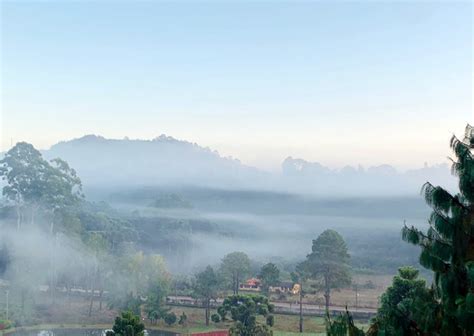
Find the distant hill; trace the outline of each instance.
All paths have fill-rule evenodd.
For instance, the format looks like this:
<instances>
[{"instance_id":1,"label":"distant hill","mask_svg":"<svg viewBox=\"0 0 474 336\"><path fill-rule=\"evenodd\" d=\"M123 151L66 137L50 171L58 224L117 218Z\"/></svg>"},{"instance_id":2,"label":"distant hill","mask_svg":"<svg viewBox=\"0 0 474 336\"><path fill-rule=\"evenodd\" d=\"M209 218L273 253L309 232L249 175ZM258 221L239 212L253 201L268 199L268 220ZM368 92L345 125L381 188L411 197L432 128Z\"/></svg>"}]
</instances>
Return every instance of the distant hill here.
<instances>
[{"instance_id":1,"label":"distant hill","mask_svg":"<svg viewBox=\"0 0 474 336\"><path fill-rule=\"evenodd\" d=\"M347 166L341 169L332 169L320 163L289 157L284 160L279 173L270 173L242 164L239 160L221 156L218 152L191 142L179 140L169 136L162 135L152 140L110 139L95 135L87 135L80 138L61 142L44 151L44 156L49 159L59 157L67 161L76 169L86 188L99 188L110 187L117 189L146 186L194 186L227 189L262 190L320 195L325 197L383 195L418 195L421 187L426 181L445 186L449 189L456 190L455 180L451 175L447 164L428 166L403 172L398 171L394 167L385 164L368 168Z\"/></svg>"},{"instance_id":2,"label":"distant hill","mask_svg":"<svg viewBox=\"0 0 474 336\"><path fill-rule=\"evenodd\" d=\"M178 140L168 136L162 135L152 140L110 139L94 135L87 135L78 139L60 142L43 152L46 158L60 157L69 162L71 166L75 168L86 185L102 186L155 185L198 185L230 187L246 185L246 181L250 179L254 180L267 175L255 168L246 166L234 159L222 157L217 152L190 142Z\"/></svg>"},{"instance_id":3,"label":"distant hill","mask_svg":"<svg viewBox=\"0 0 474 336\"><path fill-rule=\"evenodd\" d=\"M342 195L371 194L378 195L409 194L413 195L419 192L423 184L428 181L436 185L442 185L449 189L456 190L456 179L450 174L450 170L448 164L439 164L431 166L426 165L419 169L414 169L403 172L399 172L393 167L386 164L369 167L365 169L361 166L356 167L346 166L338 170L328 168L317 162L311 162L300 159L295 159L289 156L282 164L282 173L284 182L287 186L298 185L301 191L306 191L317 190L321 194L323 193L329 196L335 193Z\"/></svg>"}]
</instances>

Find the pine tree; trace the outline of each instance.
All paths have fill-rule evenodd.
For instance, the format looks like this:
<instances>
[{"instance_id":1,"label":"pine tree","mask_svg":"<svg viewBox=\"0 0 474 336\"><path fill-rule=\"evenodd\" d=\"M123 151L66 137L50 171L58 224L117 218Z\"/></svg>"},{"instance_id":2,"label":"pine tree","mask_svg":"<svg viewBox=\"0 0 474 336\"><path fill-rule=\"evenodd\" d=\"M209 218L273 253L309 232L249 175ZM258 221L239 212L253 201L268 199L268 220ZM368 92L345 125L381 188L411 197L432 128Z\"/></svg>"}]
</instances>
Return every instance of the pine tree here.
<instances>
[{"instance_id":1,"label":"pine tree","mask_svg":"<svg viewBox=\"0 0 474 336\"><path fill-rule=\"evenodd\" d=\"M453 160L452 171L459 179L459 192L454 195L439 186L435 186L428 182L422 187L422 192L427 203L433 210L429 218L429 228L426 233L416 228L405 226L402 231L403 239L406 241L421 247L420 264L426 268L434 272L434 289L441 306L441 322L437 333L441 335L473 335L474 331L474 172L474 160L472 151L474 147L474 127L467 125L464 139L460 140L453 135L450 144L456 158Z\"/></svg>"},{"instance_id":2,"label":"pine tree","mask_svg":"<svg viewBox=\"0 0 474 336\"><path fill-rule=\"evenodd\" d=\"M412 336L431 335L436 334L436 328L439 324L439 305L433 294L433 290L427 287L425 280L418 278L418 270L410 266L406 266L399 269L398 274L393 279L392 284L381 297L381 302L376 317L372 322L371 327L367 333L368 336L376 335L395 336Z\"/></svg>"},{"instance_id":3,"label":"pine tree","mask_svg":"<svg viewBox=\"0 0 474 336\"><path fill-rule=\"evenodd\" d=\"M314 287L323 290L324 294L326 310L329 310L331 290L342 288L351 284L351 277L349 263L350 258L345 241L339 233L333 230L326 230L320 234L316 240L313 240L312 251L307 257L301 266L310 276L315 282Z\"/></svg>"}]
</instances>

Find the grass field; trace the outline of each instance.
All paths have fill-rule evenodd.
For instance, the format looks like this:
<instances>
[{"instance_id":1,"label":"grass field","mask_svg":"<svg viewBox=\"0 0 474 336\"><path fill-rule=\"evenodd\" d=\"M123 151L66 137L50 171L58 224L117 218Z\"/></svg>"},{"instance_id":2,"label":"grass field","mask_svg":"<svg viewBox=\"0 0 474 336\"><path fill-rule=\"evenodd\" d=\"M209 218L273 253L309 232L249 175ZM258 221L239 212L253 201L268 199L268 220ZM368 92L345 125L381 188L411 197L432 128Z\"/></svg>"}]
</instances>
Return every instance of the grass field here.
<instances>
[{"instance_id":1,"label":"grass field","mask_svg":"<svg viewBox=\"0 0 474 336\"><path fill-rule=\"evenodd\" d=\"M35 329L42 326L46 329L50 328L83 328L88 327L111 328L117 312L110 309L104 304L102 310L98 310L98 302L95 303L90 318L88 314L89 302L87 298L75 297L69 302L58 297L55 305L49 305L49 297L38 296L36 301L40 310L34 315L28 325ZM207 331L228 329L231 322L217 323L210 322L210 326L205 326L204 309L192 307L174 307L170 308L179 317L184 311L188 318L186 327L175 324L171 327L167 326L162 320L155 325L151 325L145 320L147 328L166 330L184 334ZM324 334L325 328L324 318L304 316L304 334L298 333L299 327L299 317L295 315L285 315L275 314L275 324L273 328L275 336L308 335ZM371 278L376 283L376 288L359 290L359 307L375 305L378 297L386 285L388 277ZM333 293L333 302L343 304L355 296L351 289ZM367 279L361 278L358 283L364 283ZM315 298L306 298L314 303Z\"/></svg>"},{"instance_id":2,"label":"grass field","mask_svg":"<svg viewBox=\"0 0 474 336\"><path fill-rule=\"evenodd\" d=\"M305 316L303 320L304 332L303 334L299 333L299 317L296 315L283 315L277 314L275 317L275 326L272 328L275 336L309 335L325 335L325 320L321 317L311 317ZM188 322L186 327L180 327L168 328L161 321L157 327L164 330L171 330L183 333L227 329L231 326L229 322L223 323L211 323L209 327L205 326L204 310L199 308L179 307L173 307L172 309L178 316L184 311L188 318ZM367 329L367 323L358 323L357 326ZM211 314L216 312L211 310Z\"/></svg>"}]
</instances>

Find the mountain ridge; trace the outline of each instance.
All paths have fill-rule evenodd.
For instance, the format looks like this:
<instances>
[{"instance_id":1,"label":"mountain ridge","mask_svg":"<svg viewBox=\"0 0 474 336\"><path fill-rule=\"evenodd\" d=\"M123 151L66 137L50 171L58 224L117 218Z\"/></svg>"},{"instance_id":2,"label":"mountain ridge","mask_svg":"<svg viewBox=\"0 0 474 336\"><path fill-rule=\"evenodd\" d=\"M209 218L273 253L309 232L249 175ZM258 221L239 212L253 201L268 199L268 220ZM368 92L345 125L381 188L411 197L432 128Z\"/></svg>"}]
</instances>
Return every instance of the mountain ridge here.
<instances>
[{"instance_id":1,"label":"mountain ridge","mask_svg":"<svg viewBox=\"0 0 474 336\"><path fill-rule=\"evenodd\" d=\"M109 139L101 135L89 134L81 137L58 142L42 152L47 160L59 157L69 162L83 180L85 187L92 186L98 187L115 186L140 186L151 185L155 186L190 185L236 189L259 189L277 191L286 191L298 193L342 195L368 194L373 195L418 194L422 184L428 180L435 184L444 185L451 189L455 189L455 183L447 164L439 164L401 172L391 165L383 164L367 167L347 165L339 169L333 169L318 162L313 162L289 156L282 163L280 172L272 173L244 164L236 158L220 156L219 152L192 142L182 140L163 134L152 139L131 139L127 137L120 139Z\"/></svg>"}]
</instances>

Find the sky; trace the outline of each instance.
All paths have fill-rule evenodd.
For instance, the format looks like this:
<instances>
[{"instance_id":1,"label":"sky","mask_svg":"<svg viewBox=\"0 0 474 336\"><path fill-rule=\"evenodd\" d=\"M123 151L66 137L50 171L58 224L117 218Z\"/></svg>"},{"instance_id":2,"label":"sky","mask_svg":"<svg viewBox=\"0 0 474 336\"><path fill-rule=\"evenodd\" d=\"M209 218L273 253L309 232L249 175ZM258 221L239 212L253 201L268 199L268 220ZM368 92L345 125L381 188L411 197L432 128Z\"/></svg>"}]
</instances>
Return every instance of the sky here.
<instances>
[{"instance_id":1,"label":"sky","mask_svg":"<svg viewBox=\"0 0 474 336\"><path fill-rule=\"evenodd\" d=\"M110 138L132 138L149 139L165 134L218 150L221 155L237 158L246 164L269 170L278 170L282 161L289 156L316 161L331 167L360 164L367 166L387 163L403 169L444 162L449 154L449 139L453 133L461 134L466 123L473 123L472 82L473 6L471 2L391 2L229 1L214 2L100 1L25 2L21 1L1 1L1 79L0 150L6 150L16 141L27 141L44 150L56 142L95 133Z\"/></svg>"}]
</instances>

